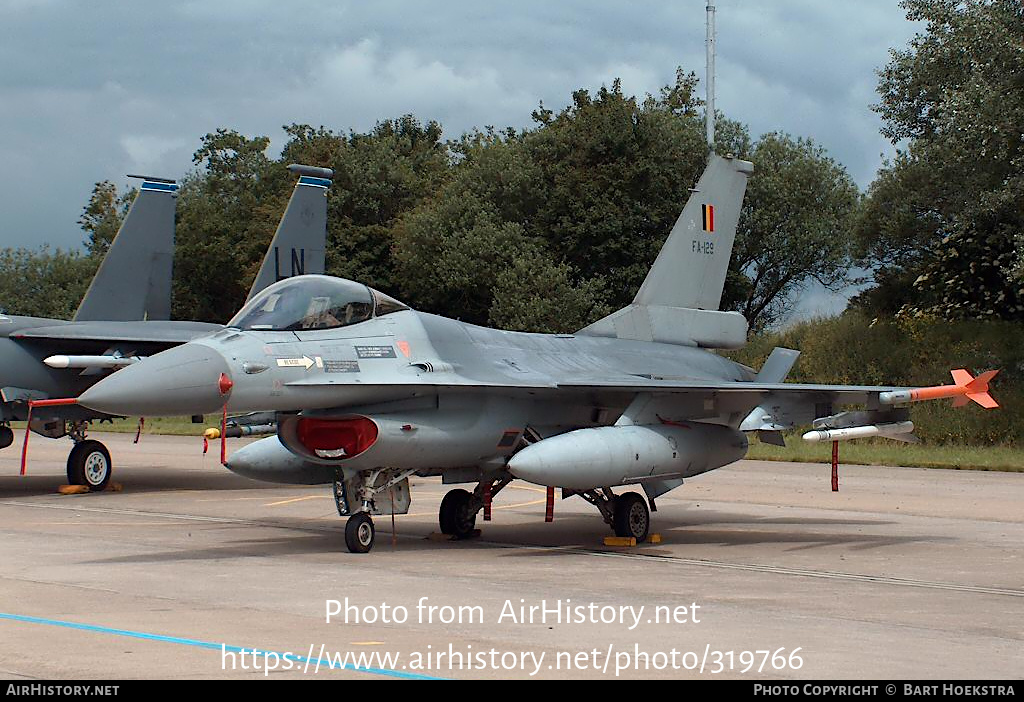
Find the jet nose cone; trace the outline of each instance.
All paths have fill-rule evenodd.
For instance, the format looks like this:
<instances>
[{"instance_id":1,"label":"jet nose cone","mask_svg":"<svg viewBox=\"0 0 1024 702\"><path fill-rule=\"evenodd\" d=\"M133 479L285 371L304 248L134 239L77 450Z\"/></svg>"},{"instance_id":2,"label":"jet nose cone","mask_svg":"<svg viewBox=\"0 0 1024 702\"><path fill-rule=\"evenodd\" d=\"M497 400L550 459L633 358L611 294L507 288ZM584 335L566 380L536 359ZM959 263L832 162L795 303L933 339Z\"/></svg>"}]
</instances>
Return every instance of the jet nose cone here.
<instances>
[{"instance_id":1,"label":"jet nose cone","mask_svg":"<svg viewBox=\"0 0 1024 702\"><path fill-rule=\"evenodd\" d=\"M211 413L220 410L226 400L221 388L230 389L230 382L222 382L227 379L228 367L224 357L214 349L203 344L189 343L157 354L116 372L84 392L79 398L79 404L98 411L119 415L167 416Z\"/></svg>"}]
</instances>

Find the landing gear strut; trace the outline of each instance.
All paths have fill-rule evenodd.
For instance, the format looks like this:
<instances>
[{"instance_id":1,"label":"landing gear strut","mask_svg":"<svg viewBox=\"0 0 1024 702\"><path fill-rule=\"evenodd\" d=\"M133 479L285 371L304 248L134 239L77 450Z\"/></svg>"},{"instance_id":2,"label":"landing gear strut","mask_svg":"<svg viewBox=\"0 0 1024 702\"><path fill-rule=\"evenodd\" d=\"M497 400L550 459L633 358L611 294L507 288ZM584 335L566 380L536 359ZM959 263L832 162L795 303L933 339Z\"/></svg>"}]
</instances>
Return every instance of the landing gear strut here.
<instances>
[{"instance_id":1,"label":"landing gear strut","mask_svg":"<svg viewBox=\"0 0 1024 702\"><path fill-rule=\"evenodd\" d=\"M496 480L490 479L480 482L472 493L463 489L454 489L448 492L443 499L439 511L439 525L442 533L461 539L470 537L474 534L477 514L485 505L485 494L488 489L491 499L514 479L510 474L506 474Z\"/></svg>"},{"instance_id":2,"label":"landing gear strut","mask_svg":"<svg viewBox=\"0 0 1024 702\"><path fill-rule=\"evenodd\" d=\"M371 513L387 513L388 508L395 509L395 505L385 505L379 509L375 502L375 497L392 489L401 489L399 484L407 480L415 471L408 470L402 471L380 469L351 474L346 478L340 471L334 483L334 497L338 511L341 516L349 516L345 530L345 540L348 550L353 553L367 553L372 549L375 541L375 529ZM397 513L404 513L408 508L408 486L406 482L404 492L406 498L404 507ZM350 498L358 507L350 505Z\"/></svg>"},{"instance_id":3,"label":"landing gear strut","mask_svg":"<svg viewBox=\"0 0 1024 702\"><path fill-rule=\"evenodd\" d=\"M103 491L107 486L112 476L112 463L109 451L101 442L87 439L85 434L86 426L84 422L77 422L70 425L68 433L75 443L67 459L67 476L69 484L86 486L92 491L96 492Z\"/></svg>"},{"instance_id":4,"label":"landing gear strut","mask_svg":"<svg viewBox=\"0 0 1024 702\"><path fill-rule=\"evenodd\" d=\"M628 492L616 497L609 487L578 492L581 497L598 508L607 524L611 526L616 536L635 538L638 543L646 539L650 528L650 511L645 501L638 493Z\"/></svg>"}]
</instances>

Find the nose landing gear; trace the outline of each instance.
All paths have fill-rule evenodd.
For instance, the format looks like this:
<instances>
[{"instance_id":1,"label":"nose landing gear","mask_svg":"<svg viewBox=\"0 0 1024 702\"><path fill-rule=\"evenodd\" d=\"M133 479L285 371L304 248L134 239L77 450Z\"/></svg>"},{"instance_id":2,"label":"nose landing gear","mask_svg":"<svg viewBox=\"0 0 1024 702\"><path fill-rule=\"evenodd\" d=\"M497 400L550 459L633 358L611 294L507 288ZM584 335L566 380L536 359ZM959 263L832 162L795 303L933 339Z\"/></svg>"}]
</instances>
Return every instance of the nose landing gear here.
<instances>
[{"instance_id":1,"label":"nose landing gear","mask_svg":"<svg viewBox=\"0 0 1024 702\"><path fill-rule=\"evenodd\" d=\"M345 541L350 553L367 553L373 548L375 536L375 528L371 516L365 512L359 512L348 519L345 530Z\"/></svg>"},{"instance_id":2,"label":"nose landing gear","mask_svg":"<svg viewBox=\"0 0 1024 702\"><path fill-rule=\"evenodd\" d=\"M416 471L408 470L401 471L380 469L376 470L345 473L340 470L335 480L333 493L339 515L348 517L345 530L345 540L348 550L353 553L367 553L372 549L375 541L375 528L371 514L403 514L408 512L410 501L408 478Z\"/></svg>"},{"instance_id":3,"label":"nose landing gear","mask_svg":"<svg viewBox=\"0 0 1024 702\"><path fill-rule=\"evenodd\" d=\"M103 444L94 440L84 440L75 444L67 459L67 477L70 484L87 486L92 491L101 491L106 488L110 480L112 472L112 464L109 452Z\"/></svg>"},{"instance_id":4,"label":"nose landing gear","mask_svg":"<svg viewBox=\"0 0 1024 702\"><path fill-rule=\"evenodd\" d=\"M67 433L75 443L68 456L66 470L69 484L87 486L91 492L103 491L107 487L112 475L112 463L109 451L101 442L86 438L87 423L83 422L68 422Z\"/></svg>"}]
</instances>

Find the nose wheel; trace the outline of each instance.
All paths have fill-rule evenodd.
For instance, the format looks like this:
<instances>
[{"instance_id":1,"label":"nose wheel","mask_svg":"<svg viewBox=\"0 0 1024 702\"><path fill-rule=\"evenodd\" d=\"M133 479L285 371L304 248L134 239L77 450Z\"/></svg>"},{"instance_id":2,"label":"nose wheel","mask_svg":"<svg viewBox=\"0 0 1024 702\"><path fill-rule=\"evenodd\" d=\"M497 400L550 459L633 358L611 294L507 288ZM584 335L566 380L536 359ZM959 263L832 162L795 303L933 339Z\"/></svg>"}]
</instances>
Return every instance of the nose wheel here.
<instances>
[{"instance_id":1,"label":"nose wheel","mask_svg":"<svg viewBox=\"0 0 1024 702\"><path fill-rule=\"evenodd\" d=\"M375 537L375 530L372 518L366 512L359 512L350 517L346 523L345 534L346 545L351 553L367 553L373 548Z\"/></svg>"},{"instance_id":2,"label":"nose wheel","mask_svg":"<svg viewBox=\"0 0 1024 702\"><path fill-rule=\"evenodd\" d=\"M84 440L76 443L69 454L67 462L67 477L70 484L87 486L93 492L103 491L107 486L110 480L112 472L112 464L109 452L103 444L94 440Z\"/></svg>"}]
</instances>

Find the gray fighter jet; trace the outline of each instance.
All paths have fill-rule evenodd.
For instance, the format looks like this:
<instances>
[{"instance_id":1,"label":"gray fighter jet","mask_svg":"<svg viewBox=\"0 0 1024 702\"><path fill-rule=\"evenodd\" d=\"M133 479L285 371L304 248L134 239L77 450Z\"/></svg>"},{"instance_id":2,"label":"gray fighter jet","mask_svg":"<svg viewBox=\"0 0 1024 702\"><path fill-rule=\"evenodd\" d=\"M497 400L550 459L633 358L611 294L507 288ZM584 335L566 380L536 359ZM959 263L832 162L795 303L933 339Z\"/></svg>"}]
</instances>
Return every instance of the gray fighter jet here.
<instances>
[{"instance_id":1,"label":"gray fighter jet","mask_svg":"<svg viewBox=\"0 0 1024 702\"><path fill-rule=\"evenodd\" d=\"M647 536L656 498L694 476L742 459L747 449L746 431L777 439L779 430L813 422L826 439L854 428L909 440L912 427L901 405L919 398L912 389L782 383L798 353L778 348L758 373L709 350L740 347L746 342L747 322L738 313L718 311L750 163L713 155L632 304L574 334L534 334L495 330L413 310L393 298L355 282L322 276L301 276L272 285L251 300L222 331L156 355L96 384L79 398L81 405L108 413L173 415L204 412L272 410L277 413L277 436L257 441L233 454L226 466L241 475L283 483L332 484L339 514L347 516L346 543L351 552L369 552L375 539L371 515L408 512L410 476L440 475L445 483L478 483L472 492L455 488L441 501L440 530L457 537L471 535L480 509L488 519L492 497L516 478L548 487L549 515L556 486L593 504L617 534L641 540ZM987 375L974 380L969 374L948 393L987 404ZM863 411L834 414L834 405L865 404ZM613 487L633 484L643 491L614 494Z\"/></svg>"},{"instance_id":2,"label":"gray fighter jet","mask_svg":"<svg viewBox=\"0 0 1024 702\"><path fill-rule=\"evenodd\" d=\"M79 307L74 321L0 315L0 449L10 446L15 438L9 422L28 419L30 431L53 439L68 436L75 442L67 461L68 482L102 491L110 481L112 466L109 452L101 442L86 438L89 421L109 418L113 415L70 404L58 399L73 397L106 376L143 358L223 328L220 324L168 320L170 312L175 200L178 187L174 181L146 177L121 227ZM293 164L289 169L300 177L249 295L254 296L269 285L294 275L324 272L326 236L326 195L332 175L331 170Z\"/></svg>"}]
</instances>

